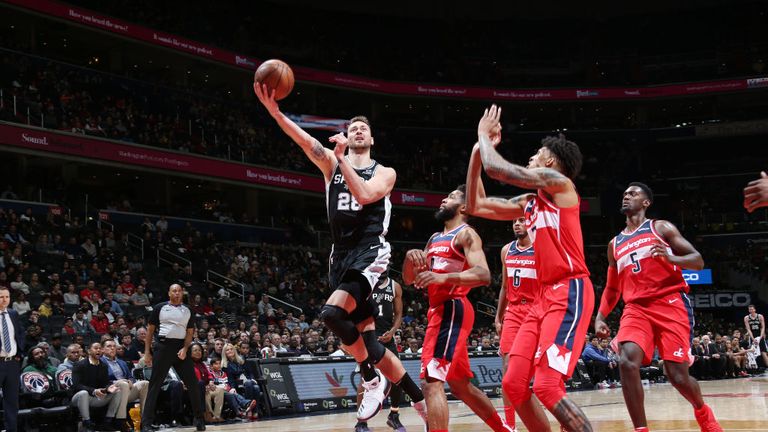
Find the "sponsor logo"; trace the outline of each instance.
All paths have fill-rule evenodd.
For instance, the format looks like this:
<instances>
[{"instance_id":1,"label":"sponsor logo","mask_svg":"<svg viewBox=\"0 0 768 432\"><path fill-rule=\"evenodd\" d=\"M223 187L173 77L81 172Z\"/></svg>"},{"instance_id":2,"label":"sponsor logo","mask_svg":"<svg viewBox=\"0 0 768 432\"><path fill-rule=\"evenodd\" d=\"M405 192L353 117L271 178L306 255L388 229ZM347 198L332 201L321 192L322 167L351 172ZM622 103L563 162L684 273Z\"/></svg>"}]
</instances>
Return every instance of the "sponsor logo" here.
<instances>
[{"instance_id":1,"label":"sponsor logo","mask_svg":"<svg viewBox=\"0 0 768 432\"><path fill-rule=\"evenodd\" d=\"M252 61L246 57L245 57L237 55L235 57L235 61L236 65L244 65L256 68L256 64Z\"/></svg>"},{"instance_id":2,"label":"sponsor logo","mask_svg":"<svg viewBox=\"0 0 768 432\"><path fill-rule=\"evenodd\" d=\"M726 293L704 294L699 294L693 295L693 304L695 308L709 308L732 307L745 307L752 303L752 299L750 293L738 292L736 293Z\"/></svg>"},{"instance_id":3,"label":"sponsor logo","mask_svg":"<svg viewBox=\"0 0 768 432\"><path fill-rule=\"evenodd\" d=\"M556 344L552 344L546 351L548 363L551 368L565 375L568 371L572 354L571 350L564 347L561 347Z\"/></svg>"},{"instance_id":4,"label":"sponsor logo","mask_svg":"<svg viewBox=\"0 0 768 432\"><path fill-rule=\"evenodd\" d=\"M639 96L641 95L640 90L624 90L624 95L627 96Z\"/></svg>"},{"instance_id":5,"label":"sponsor logo","mask_svg":"<svg viewBox=\"0 0 768 432\"><path fill-rule=\"evenodd\" d=\"M672 299L667 301L669 302L667 303L672 304L679 300L680 299Z\"/></svg>"},{"instance_id":6,"label":"sponsor logo","mask_svg":"<svg viewBox=\"0 0 768 432\"><path fill-rule=\"evenodd\" d=\"M749 88L762 87L768 86L768 77L762 77L764 78L759 78L747 79L747 87Z\"/></svg>"},{"instance_id":7,"label":"sponsor logo","mask_svg":"<svg viewBox=\"0 0 768 432\"><path fill-rule=\"evenodd\" d=\"M49 144L47 140L47 137L37 137L23 133L22 134L22 141L33 144L48 146Z\"/></svg>"},{"instance_id":8,"label":"sponsor logo","mask_svg":"<svg viewBox=\"0 0 768 432\"><path fill-rule=\"evenodd\" d=\"M413 194L401 193L401 200L405 203L425 203L425 198Z\"/></svg>"},{"instance_id":9,"label":"sponsor logo","mask_svg":"<svg viewBox=\"0 0 768 432\"><path fill-rule=\"evenodd\" d=\"M348 388L342 386L343 381L344 377L338 375L336 369L334 368L331 373L325 372L324 374L327 380L331 385L332 387L328 388L328 391L335 397L341 397L346 396L348 392Z\"/></svg>"},{"instance_id":10,"label":"sponsor logo","mask_svg":"<svg viewBox=\"0 0 768 432\"><path fill-rule=\"evenodd\" d=\"M599 92L594 90L577 90L576 93L577 98L588 97L594 97L599 96Z\"/></svg>"},{"instance_id":11,"label":"sponsor logo","mask_svg":"<svg viewBox=\"0 0 768 432\"><path fill-rule=\"evenodd\" d=\"M552 288L553 291L559 289L561 287L565 286L565 284L559 283L560 284L555 284Z\"/></svg>"},{"instance_id":12,"label":"sponsor logo","mask_svg":"<svg viewBox=\"0 0 768 432\"><path fill-rule=\"evenodd\" d=\"M680 358L681 358L685 355L684 354L682 347L681 346L678 350L673 353L673 356Z\"/></svg>"}]
</instances>

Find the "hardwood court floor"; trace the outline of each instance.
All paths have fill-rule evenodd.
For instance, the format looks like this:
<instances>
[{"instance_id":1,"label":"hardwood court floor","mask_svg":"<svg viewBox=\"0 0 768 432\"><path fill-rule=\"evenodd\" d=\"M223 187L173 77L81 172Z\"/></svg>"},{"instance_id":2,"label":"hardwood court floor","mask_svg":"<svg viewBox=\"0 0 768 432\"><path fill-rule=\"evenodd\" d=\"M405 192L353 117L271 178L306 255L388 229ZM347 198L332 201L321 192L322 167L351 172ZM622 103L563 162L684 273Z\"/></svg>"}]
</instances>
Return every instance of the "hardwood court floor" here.
<instances>
[{"instance_id":1,"label":"hardwood court floor","mask_svg":"<svg viewBox=\"0 0 768 432\"><path fill-rule=\"evenodd\" d=\"M725 431L737 431L768 432L768 376L752 378L701 382L702 391L707 402L712 408ZM654 432L671 431L699 431L691 406L668 383L646 387L645 404L650 429ZM353 411L335 414L312 415L213 427L209 425L208 430L217 431L333 432L352 431L355 423L355 416ZM582 407L597 431L605 432L622 431L633 431L620 388L569 393L571 398ZM450 431L462 432L490 431L462 402L450 402ZM421 432L424 428L412 408L402 408L401 420L409 432ZM392 430L386 424L386 410L368 423L373 432L387 432ZM551 416L553 432L560 430ZM495 398L493 402L497 407L501 407L501 399ZM518 428L523 430L522 423L518 423Z\"/></svg>"}]
</instances>

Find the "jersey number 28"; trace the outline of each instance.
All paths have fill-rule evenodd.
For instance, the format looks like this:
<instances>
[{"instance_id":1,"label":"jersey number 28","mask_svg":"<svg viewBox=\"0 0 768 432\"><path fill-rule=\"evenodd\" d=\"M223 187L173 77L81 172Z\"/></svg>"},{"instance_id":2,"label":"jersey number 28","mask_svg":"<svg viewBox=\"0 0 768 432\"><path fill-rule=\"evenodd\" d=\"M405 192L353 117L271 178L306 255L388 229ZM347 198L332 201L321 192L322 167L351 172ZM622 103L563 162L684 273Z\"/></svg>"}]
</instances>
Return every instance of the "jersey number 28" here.
<instances>
[{"instance_id":1,"label":"jersey number 28","mask_svg":"<svg viewBox=\"0 0 768 432\"><path fill-rule=\"evenodd\" d=\"M352 211L358 211L363 208L349 192L342 192L338 194L337 201L337 210Z\"/></svg>"}]
</instances>

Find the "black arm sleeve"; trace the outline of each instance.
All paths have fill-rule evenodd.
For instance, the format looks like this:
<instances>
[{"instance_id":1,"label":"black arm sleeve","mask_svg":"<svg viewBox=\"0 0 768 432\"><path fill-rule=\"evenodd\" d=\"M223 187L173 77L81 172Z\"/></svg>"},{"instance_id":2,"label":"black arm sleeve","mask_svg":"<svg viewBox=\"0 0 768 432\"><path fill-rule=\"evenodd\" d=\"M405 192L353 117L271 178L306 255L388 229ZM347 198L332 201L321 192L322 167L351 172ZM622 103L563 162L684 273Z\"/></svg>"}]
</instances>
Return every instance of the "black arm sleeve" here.
<instances>
[{"instance_id":1,"label":"black arm sleeve","mask_svg":"<svg viewBox=\"0 0 768 432\"><path fill-rule=\"evenodd\" d=\"M157 327L159 327L160 311L162 308L166 303L162 303L155 305L151 314L148 321L148 324L152 324L156 326Z\"/></svg>"}]
</instances>

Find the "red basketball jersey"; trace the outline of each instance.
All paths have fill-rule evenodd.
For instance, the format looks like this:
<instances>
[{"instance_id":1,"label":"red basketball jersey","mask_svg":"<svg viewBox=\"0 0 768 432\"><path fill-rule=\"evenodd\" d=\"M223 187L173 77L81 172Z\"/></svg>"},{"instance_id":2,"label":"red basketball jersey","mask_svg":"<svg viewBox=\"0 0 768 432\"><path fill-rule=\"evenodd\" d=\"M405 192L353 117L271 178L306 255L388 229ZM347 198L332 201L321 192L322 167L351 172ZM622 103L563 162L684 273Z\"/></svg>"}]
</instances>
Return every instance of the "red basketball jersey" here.
<instances>
[{"instance_id":1,"label":"red basketball jersey","mask_svg":"<svg viewBox=\"0 0 768 432\"><path fill-rule=\"evenodd\" d=\"M451 273L464 271L469 267L463 252L458 250L455 246L455 238L462 230L468 227L465 223L458 227L448 232L439 232L434 234L430 239L427 246L427 255L429 266L429 270L435 273ZM453 285L447 285L433 284L428 286L428 294L430 306L435 306L440 305L451 299L466 296L470 288Z\"/></svg>"},{"instance_id":2,"label":"red basketball jersey","mask_svg":"<svg viewBox=\"0 0 768 432\"><path fill-rule=\"evenodd\" d=\"M582 232L580 222L580 199L578 204L569 208L559 208L544 197L543 192L539 190L536 197L527 204L525 211L526 227L535 247L536 270L540 286L552 285L567 279L589 277L589 272L585 262Z\"/></svg>"},{"instance_id":3,"label":"red basketball jersey","mask_svg":"<svg viewBox=\"0 0 768 432\"><path fill-rule=\"evenodd\" d=\"M508 250L506 255L504 264L507 274L506 295L509 306L521 303L524 299L526 303L534 301L538 293L538 282L536 276L536 262L533 245L523 249L519 248L517 240L508 244Z\"/></svg>"},{"instance_id":4,"label":"red basketball jersey","mask_svg":"<svg viewBox=\"0 0 768 432\"><path fill-rule=\"evenodd\" d=\"M622 291L623 298L626 303L647 299L656 299L680 291L689 292L689 287L683 277L681 268L664 260L651 257L651 249L654 244L662 244L667 248L669 255L674 254L668 244L659 236L654 227L654 220L648 219L631 233L620 232L611 243L619 277L619 286Z\"/></svg>"}]
</instances>

